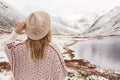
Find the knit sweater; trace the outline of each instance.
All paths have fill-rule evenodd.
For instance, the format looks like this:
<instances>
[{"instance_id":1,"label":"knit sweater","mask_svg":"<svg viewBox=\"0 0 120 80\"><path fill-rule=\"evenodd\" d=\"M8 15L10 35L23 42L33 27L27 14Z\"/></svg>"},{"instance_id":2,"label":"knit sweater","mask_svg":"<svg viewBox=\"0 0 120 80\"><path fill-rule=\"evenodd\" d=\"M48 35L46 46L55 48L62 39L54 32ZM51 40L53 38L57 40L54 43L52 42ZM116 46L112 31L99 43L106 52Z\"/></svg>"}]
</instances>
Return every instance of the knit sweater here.
<instances>
[{"instance_id":1,"label":"knit sweater","mask_svg":"<svg viewBox=\"0 0 120 80\"><path fill-rule=\"evenodd\" d=\"M19 43L17 43L17 44L13 42L14 43L7 44L5 47L5 51L8 57L11 67L12 70L14 75L14 79L17 80L64 80L66 75L67 75L66 67L61 53L60 53L58 48L55 44L51 43L48 46L46 51L45 56L43 60L39 60L35 62L31 59L30 49L25 45L25 42Z\"/></svg>"},{"instance_id":2,"label":"knit sweater","mask_svg":"<svg viewBox=\"0 0 120 80\"><path fill-rule=\"evenodd\" d=\"M65 76L66 77L68 69L66 67L64 62L63 57L58 48L55 44L51 42L47 47L45 55L43 60L39 60L35 62L33 61L31 57L30 50L25 44L25 41L23 41L18 43L17 44L15 40L18 34L13 30L13 32L8 36L7 40L3 40L2 45L2 50L5 51L6 54L9 60L10 65L13 73L14 79L15 80L64 80Z\"/></svg>"}]
</instances>

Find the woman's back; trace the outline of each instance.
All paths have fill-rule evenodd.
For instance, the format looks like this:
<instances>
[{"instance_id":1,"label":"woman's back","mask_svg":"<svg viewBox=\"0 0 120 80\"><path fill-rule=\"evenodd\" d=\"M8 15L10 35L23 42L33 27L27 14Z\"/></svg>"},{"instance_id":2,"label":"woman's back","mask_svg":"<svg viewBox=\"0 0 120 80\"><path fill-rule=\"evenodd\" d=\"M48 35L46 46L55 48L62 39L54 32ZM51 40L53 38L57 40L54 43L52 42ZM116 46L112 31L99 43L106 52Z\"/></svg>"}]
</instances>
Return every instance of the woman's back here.
<instances>
[{"instance_id":1,"label":"woman's back","mask_svg":"<svg viewBox=\"0 0 120 80\"><path fill-rule=\"evenodd\" d=\"M14 77L15 80L64 80L65 77L67 73L66 71L66 67L61 53L60 54L59 50L55 44L51 43L51 27L50 29L51 23L50 17L46 12L42 11L36 11L38 12L31 13L26 19L23 23L18 24L18 25L14 31L13 29L13 31L8 39L10 41L6 41L2 44L5 44L5 53L6 53L9 60ZM17 36L23 29L24 29L27 36L27 39L23 42L16 43L15 39Z\"/></svg>"},{"instance_id":2,"label":"woman's back","mask_svg":"<svg viewBox=\"0 0 120 80\"><path fill-rule=\"evenodd\" d=\"M8 44L5 48L5 50L7 54L8 58L10 62L11 67L14 75L15 80L64 80L65 77L67 73L66 74L66 69L65 64L63 60L62 55L59 51L56 45L52 43L50 43L47 47L45 55L43 59L41 60L33 61L31 57L30 50L26 45L25 43L20 43L16 44L12 43L10 44Z\"/></svg>"}]
</instances>

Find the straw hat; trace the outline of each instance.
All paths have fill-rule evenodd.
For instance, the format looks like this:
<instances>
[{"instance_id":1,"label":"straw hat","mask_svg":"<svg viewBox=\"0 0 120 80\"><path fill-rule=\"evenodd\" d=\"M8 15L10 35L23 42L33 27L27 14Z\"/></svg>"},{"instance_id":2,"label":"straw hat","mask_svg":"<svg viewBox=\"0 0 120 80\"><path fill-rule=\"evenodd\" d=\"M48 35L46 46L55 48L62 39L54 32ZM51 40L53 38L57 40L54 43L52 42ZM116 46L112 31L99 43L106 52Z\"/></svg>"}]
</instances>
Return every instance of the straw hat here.
<instances>
[{"instance_id":1,"label":"straw hat","mask_svg":"<svg viewBox=\"0 0 120 80\"><path fill-rule=\"evenodd\" d=\"M32 13L26 18L25 23L26 24L25 31L27 35L30 39L37 40L41 39L47 35L47 34L50 30L50 17L46 12L42 11L39 11Z\"/></svg>"}]
</instances>

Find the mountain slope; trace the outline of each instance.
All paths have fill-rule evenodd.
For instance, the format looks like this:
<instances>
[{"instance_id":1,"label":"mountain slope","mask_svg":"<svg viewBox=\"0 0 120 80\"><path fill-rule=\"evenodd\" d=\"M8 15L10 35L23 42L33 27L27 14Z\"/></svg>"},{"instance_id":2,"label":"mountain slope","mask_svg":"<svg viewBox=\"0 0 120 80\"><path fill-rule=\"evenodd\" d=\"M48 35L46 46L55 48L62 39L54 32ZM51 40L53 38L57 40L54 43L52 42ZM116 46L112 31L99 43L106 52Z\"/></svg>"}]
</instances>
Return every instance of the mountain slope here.
<instances>
[{"instance_id":1,"label":"mountain slope","mask_svg":"<svg viewBox=\"0 0 120 80\"><path fill-rule=\"evenodd\" d=\"M97 19L94 23L83 35L88 36L104 35L119 35L120 33L120 7L116 7L110 11Z\"/></svg>"},{"instance_id":2,"label":"mountain slope","mask_svg":"<svg viewBox=\"0 0 120 80\"><path fill-rule=\"evenodd\" d=\"M1 0L0 1L0 30L3 30L9 32L13 29L12 28L16 26L18 22L22 21L23 19L24 21L24 17L19 13L15 10L9 5L3 1Z\"/></svg>"},{"instance_id":3,"label":"mountain slope","mask_svg":"<svg viewBox=\"0 0 120 80\"><path fill-rule=\"evenodd\" d=\"M94 15L88 16L90 17L83 15L85 16L81 15L72 15L70 16L66 15L64 16L60 15L62 16L57 15L53 16L54 15L50 15L51 17L51 25L53 34L57 34L72 35L77 35L82 33L88 29L91 24L97 19L95 18L99 15ZM17 26L16 25L18 24L18 22L24 21L25 17L18 12L9 5L3 1L1 0L0 1L0 18L1 16L0 21L0 30L9 32L13 30L11 29ZM31 10L30 12L32 12Z\"/></svg>"},{"instance_id":4,"label":"mountain slope","mask_svg":"<svg viewBox=\"0 0 120 80\"><path fill-rule=\"evenodd\" d=\"M54 34L65 34L69 35L70 34L75 35L76 34L80 34L86 31L94 22L98 17L100 15L96 14L91 14L93 15L72 15L68 16L68 15L65 16L51 15L51 20Z\"/></svg>"}]
</instances>

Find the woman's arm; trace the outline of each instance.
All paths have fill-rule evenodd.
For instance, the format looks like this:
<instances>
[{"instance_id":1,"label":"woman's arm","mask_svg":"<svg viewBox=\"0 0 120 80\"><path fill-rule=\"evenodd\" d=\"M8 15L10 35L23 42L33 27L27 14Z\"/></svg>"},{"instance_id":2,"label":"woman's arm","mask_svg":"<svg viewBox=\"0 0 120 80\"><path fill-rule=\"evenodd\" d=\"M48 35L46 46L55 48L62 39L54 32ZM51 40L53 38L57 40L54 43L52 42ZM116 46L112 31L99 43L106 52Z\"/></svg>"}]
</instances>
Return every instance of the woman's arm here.
<instances>
[{"instance_id":1,"label":"woman's arm","mask_svg":"<svg viewBox=\"0 0 120 80\"><path fill-rule=\"evenodd\" d=\"M24 23L21 23L17 25L16 30L15 28L12 32L6 39L2 40L1 46L1 50L4 51L4 49L5 45L10 43L15 42L17 35L24 29L25 25Z\"/></svg>"}]
</instances>

